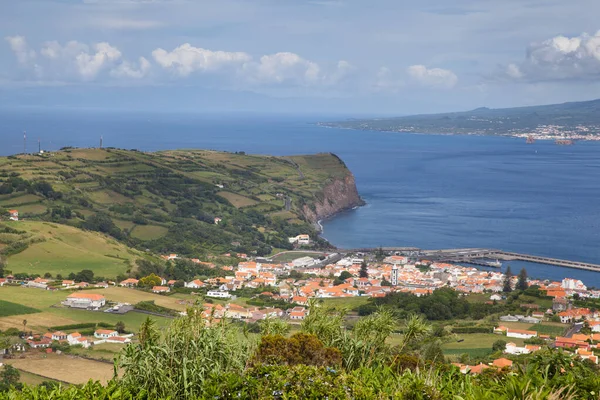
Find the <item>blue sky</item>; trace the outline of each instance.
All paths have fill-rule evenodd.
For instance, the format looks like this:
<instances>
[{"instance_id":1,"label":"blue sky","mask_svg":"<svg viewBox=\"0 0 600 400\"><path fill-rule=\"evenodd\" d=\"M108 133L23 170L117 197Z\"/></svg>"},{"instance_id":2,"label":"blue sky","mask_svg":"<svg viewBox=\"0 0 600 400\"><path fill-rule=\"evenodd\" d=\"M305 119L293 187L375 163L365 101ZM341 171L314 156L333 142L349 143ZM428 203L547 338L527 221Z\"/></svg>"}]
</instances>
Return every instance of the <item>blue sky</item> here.
<instances>
[{"instance_id":1,"label":"blue sky","mask_svg":"<svg viewBox=\"0 0 600 400\"><path fill-rule=\"evenodd\" d=\"M73 107L153 110L303 112L359 114L407 114L468 109L483 106L494 107L528 105L600 98L600 3L596 0L549 1L535 0L420 0L82 0L21 0L1 2L0 7L0 107Z\"/></svg>"}]
</instances>

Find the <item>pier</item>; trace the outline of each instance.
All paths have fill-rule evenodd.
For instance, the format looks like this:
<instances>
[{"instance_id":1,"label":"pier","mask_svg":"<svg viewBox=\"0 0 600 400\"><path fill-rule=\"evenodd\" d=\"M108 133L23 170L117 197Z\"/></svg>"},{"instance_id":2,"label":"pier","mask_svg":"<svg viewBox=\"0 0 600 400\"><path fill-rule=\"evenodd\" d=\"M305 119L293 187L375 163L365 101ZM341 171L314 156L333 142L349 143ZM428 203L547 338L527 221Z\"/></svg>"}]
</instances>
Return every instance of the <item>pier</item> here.
<instances>
[{"instance_id":1,"label":"pier","mask_svg":"<svg viewBox=\"0 0 600 400\"><path fill-rule=\"evenodd\" d=\"M485 259L493 260L512 261L516 260L563 267L579 269L600 272L600 265L591 263L559 259L534 255L525 254L510 252L494 249L473 248L455 249L431 250L423 250L412 247L383 247L382 251L396 253L411 256L416 256L422 259L441 262L466 263L489 266ZM377 251L378 248L363 249L339 250L344 253L355 252L360 252L365 253Z\"/></svg>"}]
</instances>

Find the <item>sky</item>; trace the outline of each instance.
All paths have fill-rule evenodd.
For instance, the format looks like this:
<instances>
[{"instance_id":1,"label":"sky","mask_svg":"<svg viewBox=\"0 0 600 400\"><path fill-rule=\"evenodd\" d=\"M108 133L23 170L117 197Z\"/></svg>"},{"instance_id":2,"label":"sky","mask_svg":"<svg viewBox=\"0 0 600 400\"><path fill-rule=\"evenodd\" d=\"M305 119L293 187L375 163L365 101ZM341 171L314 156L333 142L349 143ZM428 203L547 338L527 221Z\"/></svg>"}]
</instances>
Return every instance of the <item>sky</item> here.
<instances>
[{"instance_id":1,"label":"sky","mask_svg":"<svg viewBox=\"0 0 600 400\"><path fill-rule=\"evenodd\" d=\"M398 115L463 110L479 107L508 107L593 99L600 96L600 3L596 0L423 0L417 1L395 0L22 0L0 2L0 108L69 108L208 112L229 111L342 114L351 115Z\"/></svg>"}]
</instances>

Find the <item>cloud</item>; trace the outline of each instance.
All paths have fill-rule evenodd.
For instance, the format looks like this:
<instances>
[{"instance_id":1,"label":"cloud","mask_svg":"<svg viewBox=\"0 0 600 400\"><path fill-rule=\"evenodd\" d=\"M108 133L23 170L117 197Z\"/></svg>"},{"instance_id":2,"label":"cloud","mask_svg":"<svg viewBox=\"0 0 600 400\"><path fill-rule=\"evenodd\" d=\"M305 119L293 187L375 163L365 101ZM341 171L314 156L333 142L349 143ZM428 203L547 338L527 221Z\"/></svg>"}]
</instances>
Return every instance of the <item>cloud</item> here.
<instances>
[{"instance_id":1,"label":"cloud","mask_svg":"<svg viewBox=\"0 0 600 400\"><path fill-rule=\"evenodd\" d=\"M140 57L139 62L137 67L132 63L125 61L110 71L111 76L116 77L120 77L140 79L147 75L151 67L151 63L144 57Z\"/></svg>"},{"instance_id":2,"label":"cloud","mask_svg":"<svg viewBox=\"0 0 600 400\"><path fill-rule=\"evenodd\" d=\"M585 33L575 37L557 36L539 43L532 43L527 50L525 60L519 63L511 63L504 67L495 77L517 81L535 82L544 81L577 80L597 80L600 76L600 30L596 34L592 35Z\"/></svg>"},{"instance_id":3,"label":"cloud","mask_svg":"<svg viewBox=\"0 0 600 400\"><path fill-rule=\"evenodd\" d=\"M8 42L11 49L15 54L18 60L22 64L27 64L36 58L36 54L35 51L29 49L26 40L23 36L9 36L4 39Z\"/></svg>"},{"instance_id":4,"label":"cloud","mask_svg":"<svg viewBox=\"0 0 600 400\"><path fill-rule=\"evenodd\" d=\"M246 63L244 66L244 71L249 80L254 83L279 84L284 83L307 84L316 83L322 78L321 74L321 70L318 64L307 60L294 53L286 52L282 52L269 55L263 55L258 63Z\"/></svg>"},{"instance_id":5,"label":"cloud","mask_svg":"<svg viewBox=\"0 0 600 400\"><path fill-rule=\"evenodd\" d=\"M380 67L375 77L375 81L372 86L372 89L377 92L397 92L405 86L405 83L402 79L395 77L391 70L387 67Z\"/></svg>"},{"instance_id":6,"label":"cloud","mask_svg":"<svg viewBox=\"0 0 600 400\"><path fill-rule=\"evenodd\" d=\"M425 86L440 88L451 88L455 86L458 80L456 74L449 70L438 68L433 68L429 69L423 65L413 65L407 68L407 72L412 81Z\"/></svg>"},{"instance_id":7,"label":"cloud","mask_svg":"<svg viewBox=\"0 0 600 400\"><path fill-rule=\"evenodd\" d=\"M95 44L96 53L92 54L85 52L78 54L75 59L78 69L78 71L82 78L87 79L92 79L96 77L100 71L110 66L115 64L115 62L121 58L122 54L118 49L105 42Z\"/></svg>"},{"instance_id":8,"label":"cloud","mask_svg":"<svg viewBox=\"0 0 600 400\"><path fill-rule=\"evenodd\" d=\"M9 43L21 65L26 69L32 69L38 82L46 82L61 81L65 82L78 80L89 81L95 80L104 73L108 76L116 78L128 78L139 79L147 75L151 66L149 61L142 56L137 64L124 60L120 50L106 42L97 43L91 46L77 41L69 41L63 45L56 41L49 41L43 44L39 51L39 57L35 58L36 52L28 49L24 37L10 37Z\"/></svg>"},{"instance_id":9,"label":"cloud","mask_svg":"<svg viewBox=\"0 0 600 400\"><path fill-rule=\"evenodd\" d=\"M185 77L196 71L213 72L232 66L239 66L251 59L251 56L246 53L242 52L213 51L201 48L194 47L186 43L169 52L161 48L155 49L152 53L154 60L161 66L166 69L174 70L179 75Z\"/></svg>"},{"instance_id":10,"label":"cloud","mask_svg":"<svg viewBox=\"0 0 600 400\"><path fill-rule=\"evenodd\" d=\"M157 64L163 68L172 71L180 77L187 77L194 73L207 73L220 74L238 86L281 85L300 86L323 85L329 85L337 83L346 78L355 68L346 61L339 61L336 67L330 70L324 71L322 67L314 61L308 60L295 53L289 52L280 52L261 56L257 59L245 52L216 51L192 46L190 43L186 43L170 51L158 48L153 51L152 55Z\"/></svg>"},{"instance_id":11,"label":"cloud","mask_svg":"<svg viewBox=\"0 0 600 400\"><path fill-rule=\"evenodd\" d=\"M136 19L116 18L101 18L90 21L90 25L105 29L124 30L143 30L159 28L165 26L164 22L153 20L140 20Z\"/></svg>"}]
</instances>

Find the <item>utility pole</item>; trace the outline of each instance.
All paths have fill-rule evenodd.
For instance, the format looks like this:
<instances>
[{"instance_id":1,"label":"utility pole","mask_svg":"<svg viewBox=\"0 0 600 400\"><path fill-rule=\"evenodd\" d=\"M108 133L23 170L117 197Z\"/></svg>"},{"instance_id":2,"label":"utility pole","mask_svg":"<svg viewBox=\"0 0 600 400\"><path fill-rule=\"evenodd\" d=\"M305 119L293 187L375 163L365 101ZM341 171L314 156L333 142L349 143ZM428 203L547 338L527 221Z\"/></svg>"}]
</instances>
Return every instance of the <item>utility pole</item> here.
<instances>
[{"instance_id":1,"label":"utility pole","mask_svg":"<svg viewBox=\"0 0 600 400\"><path fill-rule=\"evenodd\" d=\"M26 131L24 131L24 152L22 153L26 154Z\"/></svg>"},{"instance_id":2,"label":"utility pole","mask_svg":"<svg viewBox=\"0 0 600 400\"><path fill-rule=\"evenodd\" d=\"M100 148L104 147L103 146L103 137L101 134L100 139Z\"/></svg>"},{"instance_id":3,"label":"utility pole","mask_svg":"<svg viewBox=\"0 0 600 400\"><path fill-rule=\"evenodd\" d=\"M41 141L38 137L38 153L41 153Z\"/></svg>"}]
</instances>

